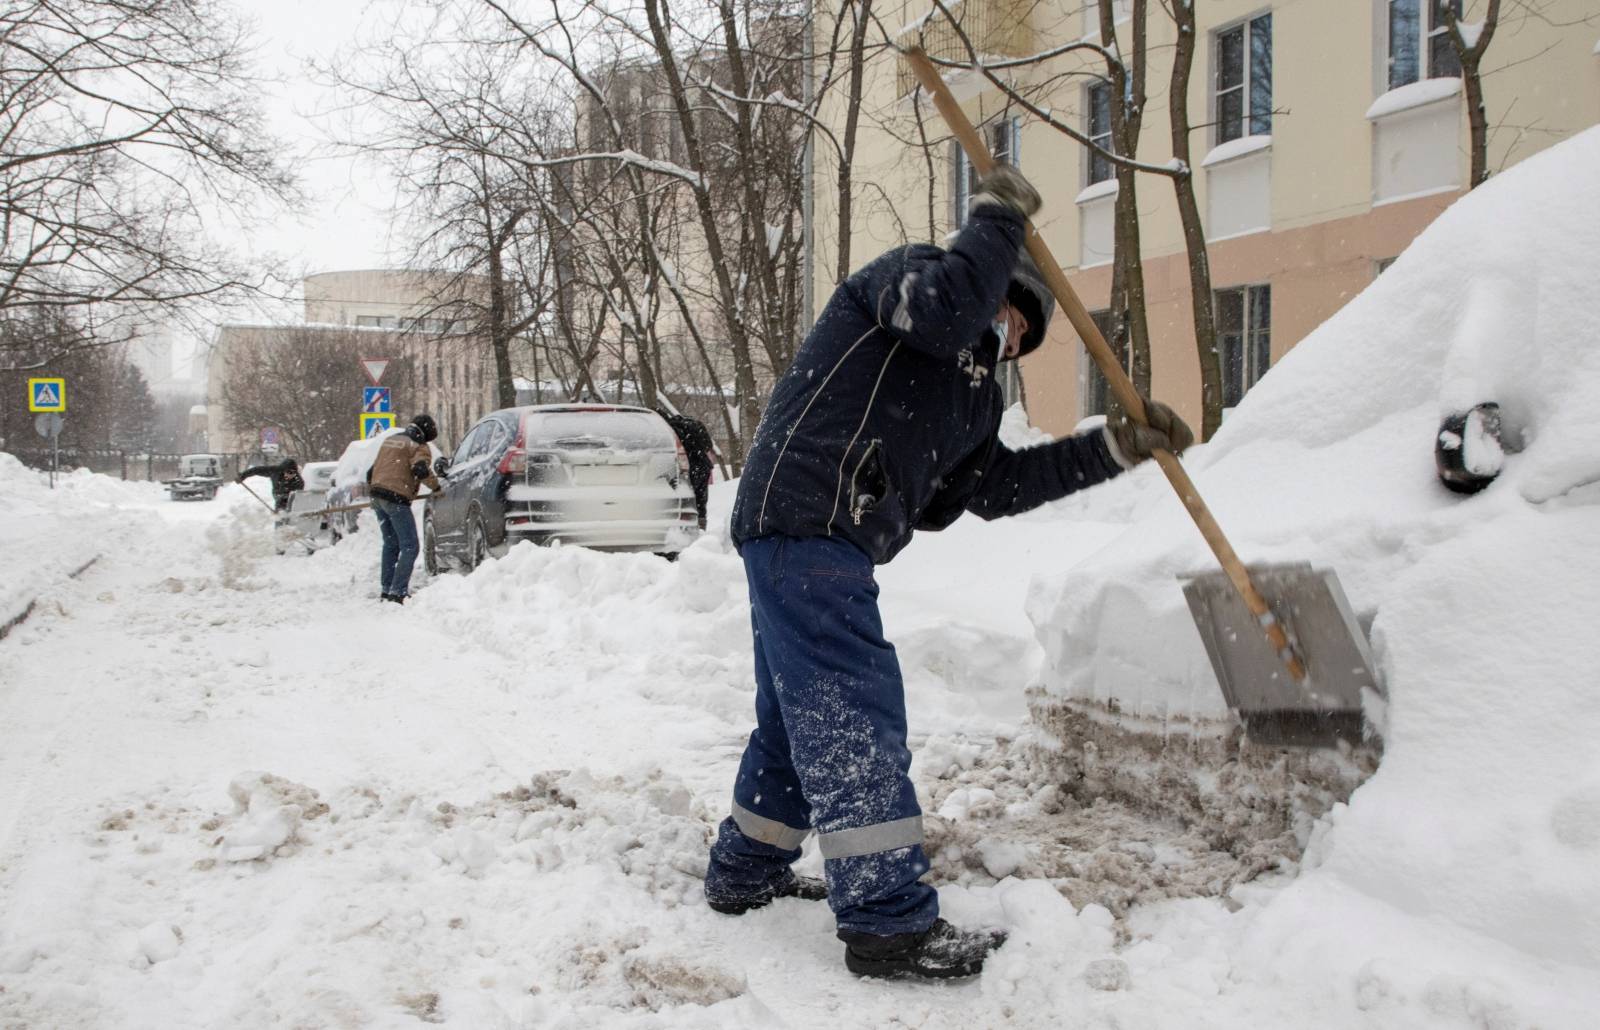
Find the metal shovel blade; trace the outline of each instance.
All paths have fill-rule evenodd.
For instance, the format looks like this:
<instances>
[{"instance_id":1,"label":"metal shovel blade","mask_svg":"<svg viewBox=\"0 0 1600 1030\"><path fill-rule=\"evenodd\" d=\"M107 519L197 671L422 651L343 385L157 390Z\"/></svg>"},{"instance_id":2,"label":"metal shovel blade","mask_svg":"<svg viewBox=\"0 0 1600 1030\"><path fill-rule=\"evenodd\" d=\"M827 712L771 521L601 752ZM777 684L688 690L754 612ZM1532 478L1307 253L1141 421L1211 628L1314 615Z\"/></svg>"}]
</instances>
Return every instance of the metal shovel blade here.
<instances>
[{"instance_id":1,"label":"metal shovel blade","mask_svg":"<svg viewBox=\"0 0 1600 1030\"><path fill-rule=\"evenodd\" d=\"M1287 633L1309 672L1304 683L1296 684L1224 572L1219 570L1185 577L1184 593L1225 698L1245 724L1247 736L1255 743L1279 746L1332 747L1341 739L1357 744L1362 740L1362 690L1379 690L1375 663L1365 636L1333 571L1314 569L1308 562L1250 566L1250 577Z\"/></svg>"}]
</instances>

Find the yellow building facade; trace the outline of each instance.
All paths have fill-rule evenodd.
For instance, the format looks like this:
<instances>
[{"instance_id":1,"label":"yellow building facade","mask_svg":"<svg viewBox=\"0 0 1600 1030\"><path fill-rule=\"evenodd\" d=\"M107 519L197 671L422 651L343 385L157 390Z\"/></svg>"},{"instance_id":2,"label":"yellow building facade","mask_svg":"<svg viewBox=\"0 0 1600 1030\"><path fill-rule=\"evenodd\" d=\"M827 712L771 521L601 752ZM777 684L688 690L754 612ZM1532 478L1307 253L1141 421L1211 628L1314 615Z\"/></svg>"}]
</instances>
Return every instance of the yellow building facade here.
<instances>
[{"instance_id":1,"label":"yellow building facade","mask_svg":"<svg viewBox=\"0 0 1600 1030\"><path fill-rule=\"evenodd\" d=\"M1424 0L1195 0L1198 33L1187 101L1195 192L1207 236L1228 403L1236 400L1287 351L1362 289L1467 187L1469 166L1468 123L1462 85L1440 21ZM898 53L885 45L867 62L854 174L851 268L904 241L942 241L957 225L970 179L935 111L909 97L912 81ZM1592 0L1506 1L1481 67L1491 174L1600 122L1600 6ZM977 74L958 72L946 77L971 119L1038 186L1046 204L1034 221L1091 313L1109 305L1115 182L1085 148ZM1137 187L1152 355L1152 392L1200 424L1200 370L1194 342L1188 266L1174 191L1168 177L1141 173ZM1098 4L1078 1L969 0L947 5L989 63L1057 50L1077 40L1100 40ZM1022 378L1030 419L1050 432L1062 433L1099 408L1103 387L1066 319L1057 318L1047 345L1023 361ZM1088 136L1105 132L1105 62L1094 51L1075 51L999 73L1036 107ZM1177 30L1159 0L1148 3L1147 93L1137 160L1157 166L1172 160L1169 85ZM831 293L838 250L837 179L831 159L814 161L812 247L816 309ZM895 45L919 40L934 54L958 59L967 52L926 0L873 7ZM1116 0L1119 51L1133 54L1129 0ZM1459 16L1469 28L1482 18L1486 0L1467 0ZM822 107L825 122L844 125L845 103L836 97Z\"/></svg>"}]
</instances>

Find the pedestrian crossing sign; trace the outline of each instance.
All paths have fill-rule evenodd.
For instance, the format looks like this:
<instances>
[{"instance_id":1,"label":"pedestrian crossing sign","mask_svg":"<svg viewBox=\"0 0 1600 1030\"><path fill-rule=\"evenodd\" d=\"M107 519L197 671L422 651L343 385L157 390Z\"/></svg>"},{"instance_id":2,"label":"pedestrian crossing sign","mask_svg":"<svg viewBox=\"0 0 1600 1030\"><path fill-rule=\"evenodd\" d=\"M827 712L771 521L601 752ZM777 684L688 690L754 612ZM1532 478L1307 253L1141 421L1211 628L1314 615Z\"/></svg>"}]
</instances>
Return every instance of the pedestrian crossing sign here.
<instances>
[{"instance_id":1,"label":"pedestrian crossing sign","mask_svg":"<svg viewBox=\"0 0 1600 1030\"><path fill-rule=\"evenodd\" d=\"M391 411L381 413L364 413L360 415L359 430L359 438L364 439L376 438L394 427L394 415Z\"/></svg>"},{"instance_id":2,"label":"pedestrian crossing sign","mask_svg":"<svg viewBox=\"0 0 1600 1030\"><path fill-rule=\"evenodd\" d=\"M62 413L66 412L65 382L64 378L30 378L28 382L29 390L29 411L34 412L49 412Z\"/></svg>"}]
</instances>

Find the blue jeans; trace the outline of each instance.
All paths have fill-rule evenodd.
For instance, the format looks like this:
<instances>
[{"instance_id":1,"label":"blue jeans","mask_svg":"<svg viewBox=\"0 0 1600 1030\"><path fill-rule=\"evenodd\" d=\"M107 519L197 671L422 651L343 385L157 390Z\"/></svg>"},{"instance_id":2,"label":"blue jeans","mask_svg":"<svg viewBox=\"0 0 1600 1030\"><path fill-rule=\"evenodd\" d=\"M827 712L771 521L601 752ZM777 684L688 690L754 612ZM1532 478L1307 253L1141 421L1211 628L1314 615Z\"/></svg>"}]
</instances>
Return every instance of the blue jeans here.
<instances>
[{"instance_id":1,"label":"blue jeans","mask_svg":"<svg viewBox=\"0 0 1600 1030\"><path fill-rule=\"evenodd\" d=\"M937 892L919 879L929 868L922 846L921 814L911 781L903 685L893 646L883 636L872 560L852 544L830 538L795 539L777 536L745 541L741 549L748 577L754 635L757 725L744 752L734 788L733 814L722 823L707 866L706 893L714 901L757 897L786 882L805 836L815 830L824 860L830 902L840 930L885 935L925 930L938 915Z\"/></svg>"},{"instance_id":2,"label":"blue jeans","mask_svg":"<svg viewBox=\"0 0 1600 1030\"><path fill-rule=\"evenodd\" d=\"M378 520L383 542L380 566L382 594L408 596L409 582L419 547L415 521L409 504L401 504L381 498L373 498L373 507Z\"/></svg>"}]
</instances>

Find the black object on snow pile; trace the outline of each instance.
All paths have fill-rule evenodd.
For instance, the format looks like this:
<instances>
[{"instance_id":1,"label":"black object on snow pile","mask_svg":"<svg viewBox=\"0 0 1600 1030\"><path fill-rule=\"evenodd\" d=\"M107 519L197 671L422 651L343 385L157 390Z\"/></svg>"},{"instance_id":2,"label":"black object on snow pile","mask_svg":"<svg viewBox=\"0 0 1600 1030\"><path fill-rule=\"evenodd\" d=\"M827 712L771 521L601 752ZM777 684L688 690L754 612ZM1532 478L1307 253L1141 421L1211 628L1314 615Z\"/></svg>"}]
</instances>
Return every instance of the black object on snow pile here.
<instances>
[{"instance_id":1,"label":"black object on snow pile","mask_svg":"<svg viewBox=\"0 0 1600 1030\"><path fill-rule=\"evenodd\" d=\"M960 929L940 918L925 931L884 936L842 931L836 934L846 945L845 964L850 971L860 976L944 979L967 977L979 974L989 953L1004 944L1007 934L999 930L968 931Z\"/></svg>"},{"instance_id":2,"label":"black object on snow pile","mask_svg":"<svg viewBox=\"0 0 1600 1030\"><path fill-rule=\"evenodd\" d=\"M1464 494L1478 493L1492 482L1503 468L1505 453L1502 443L1502 420L1499 405L1493 401L1477 405L1468 411L1447 415L1440 424L1435 441L1435 459L1439 479L1451 491Z\"/></svg>"}]
</instances>

